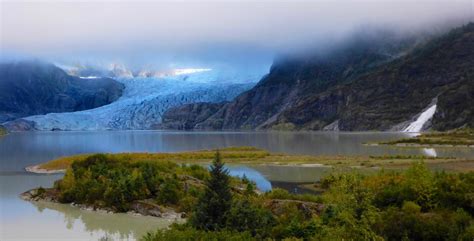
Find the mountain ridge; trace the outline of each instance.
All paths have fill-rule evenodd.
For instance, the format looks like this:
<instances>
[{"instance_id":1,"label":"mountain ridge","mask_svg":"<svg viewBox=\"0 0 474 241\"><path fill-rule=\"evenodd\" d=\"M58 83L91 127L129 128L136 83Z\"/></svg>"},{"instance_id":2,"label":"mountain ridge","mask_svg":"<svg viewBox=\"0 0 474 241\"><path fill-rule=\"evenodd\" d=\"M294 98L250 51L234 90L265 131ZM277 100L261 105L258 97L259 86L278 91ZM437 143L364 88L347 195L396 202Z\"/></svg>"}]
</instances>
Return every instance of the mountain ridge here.
<instances>
[{"instance_id":1,"label":"mountain ridge","mask_svg":"<svg viewBox=\"0 0 474 241\"><path fill-rule=\"evenodd\" d=\"M52 64L45 63L40 61L17 61L19 62L5 63L0 64L0 94L0 123L31 115L55 112L66 112L84 110L102 106L111 103L120 97L124 88L123 84L109 78L87 79L82 79L69 75L61 69Z\"/></svg>"},{"instance_id":2,"label":"mountain ridge","mask_svg":"<svg viewBox=\"0 0 474 241\"><path fill-rule=\"evenodd\" d=\"M276 62L272 67L269 74L263 78L254 88L242 94L232 101L223 105L220 109L189 129L260 129L323 130L327 129L353 131L382 130L392 130L396 127L400 128L416 118L436 98L438 103L438 107L429 125L425 127L440 130L456 128L466 125L474 127L472 107L461 100L473 98L474 54L474 24L471 23L416 46L402 43L393 53L405 53L394 58L389 55L384 59L376 46L368 44L365 49L357 49L358 45L343 49L340 56L335 55L334 61L314 59L317 64L313 65L306 60ZM173 112L180 112L189 107L184 106L171 109L164 113L165 119L173 123ZM460 116L450 108L455 104Z\"/></svg>"}]
</instances>

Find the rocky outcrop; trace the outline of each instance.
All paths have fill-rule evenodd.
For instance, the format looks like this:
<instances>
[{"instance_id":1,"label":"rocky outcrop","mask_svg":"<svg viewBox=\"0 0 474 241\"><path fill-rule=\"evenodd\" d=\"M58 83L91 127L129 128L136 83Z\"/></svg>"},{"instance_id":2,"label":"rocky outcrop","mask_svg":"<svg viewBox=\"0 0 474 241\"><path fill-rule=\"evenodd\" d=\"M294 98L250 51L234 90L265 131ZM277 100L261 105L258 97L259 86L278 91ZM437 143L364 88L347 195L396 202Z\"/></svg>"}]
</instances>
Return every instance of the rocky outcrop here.
<instances>
[{"instance_id":1,"label":"rocky outcrop","mask_svg":"<svg viewBox=\"0 0 474 241\"><path fill-rule=\"evenodd\" d=\"M131 212L133 212L146 216L151 216L170 219L174 219L185 218L187 214L183 213L179 213L174 210L175 209L165 207L158 205L151 200L137 200L139 201L134 201L130 206Z\"/></svg>"},{"instance_id":2,"label":"rocky outcrop","mask_svg":"<svg viewBox=\"0 0 474 241\"><path fill-rule=\"evenodd\" d=\"M40 187L41 188L32 189L21 194L20 193L20 198L27 201L42 201L55 202L59 202L59 193L55 189L47 188L47 189Z\"/></svg>"},{"instance_id":3,"label":"rocky outcrop","mask_svg":"<svg viewBox=\"0 0 474 241\"><path fill-rule=\"evenodd\" d=\"M0 123L26 116L56 112L67 112L83 110L94 108L108 104L118 99L122 94L124 88L123 84L109 78L83 79L69 75L59 68L53 65L37 61L22 61L24 62L4 63L0 64Z\"/></svg>"},{"instance_id":4,"label":"rocky outcrop","mask_svg":"<svg viewBox=\"0 0 474 241\"><path fill-rule=\"evenodd\" d=\"M153 202L153 200L139 200L133 201L130 205L130 209L129 213L140 214L140 215L157 217L171 219L178 219L185 218L187 214L177 212L171 208L161 206ZM47 202L60 203L59 198L59 193L56 189L52 188L43 188L39 187L41 188L32 189L19 195L24 200L34 202L43 201ZM93 206L80 204L76 204L72 203L72 205L76 206L79 208L89 210L100 210L108 212L115 212L114 210L106 208L98 208Z\"/></svg>"},{"instance_id":5,"label":"rocky outcrop","mask_svg":"<svg viewBox=\"0 0 474 241\"><path fill-rule=\"evenodd\" d=\"M461 127L474 127L474 76L471 71L471 74L465 76L465 81L461 81L451 86L445 91L439 95L437 105L437 110L434 115L431 124L434 129L443 131L450 130Z\"/></svg>"},{"instance_id":6,"label":"rocky outcrop","mask_svg":"<svg viewBox=\"0 0 474 241\"><path fill-rule=\"evenodd\" d=\"M436 38L426 41L418 42L415 46L411 40L361 39L324 55L278 61L272 67L270 73L261 80L258 85L226 104L204 121L195 124L194 129L284 129L364 131L369 130L387 130L411 120L428 106L434 98L438 98L437 110L431 121L432 128L439 130L457 128L465 125L473 126L474 107L469 100L473 100L474 64L474 24L469 24ZM182 119L188 115L181 114Z\"/></svg>"},{"instance_id":7,"label":"rocky outcrop","mask_svg":"<svg viewBox=\"0 0 474 241\"><path fill-rule=\"evenodd\" d=\"M35 130L35 123L32 121L30 121L22 119L18 119L4 123L4 125L8 130L13 131L28 131Z\"/></svg>"}]
</instances>

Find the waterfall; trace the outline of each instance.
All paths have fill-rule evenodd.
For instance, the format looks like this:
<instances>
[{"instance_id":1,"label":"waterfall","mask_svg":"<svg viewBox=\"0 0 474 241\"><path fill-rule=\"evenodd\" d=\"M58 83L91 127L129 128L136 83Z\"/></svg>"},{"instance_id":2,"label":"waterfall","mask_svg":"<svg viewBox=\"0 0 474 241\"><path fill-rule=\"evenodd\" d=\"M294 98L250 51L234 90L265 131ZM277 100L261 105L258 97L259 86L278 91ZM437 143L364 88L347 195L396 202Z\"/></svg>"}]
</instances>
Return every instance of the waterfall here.
<instances>
[{"instance_id":1,"label":"waterfall","mask_svg":"<svg viewBox=\"0 0 474 241\"><path fill-rule=\"evenodd\" d=\"M402 131L406 132L420 132L425 124L432 118L436 111L437 106L438 105L434 104L419 115L420 116L407 127Z\"/></svg>"}]
</instances>

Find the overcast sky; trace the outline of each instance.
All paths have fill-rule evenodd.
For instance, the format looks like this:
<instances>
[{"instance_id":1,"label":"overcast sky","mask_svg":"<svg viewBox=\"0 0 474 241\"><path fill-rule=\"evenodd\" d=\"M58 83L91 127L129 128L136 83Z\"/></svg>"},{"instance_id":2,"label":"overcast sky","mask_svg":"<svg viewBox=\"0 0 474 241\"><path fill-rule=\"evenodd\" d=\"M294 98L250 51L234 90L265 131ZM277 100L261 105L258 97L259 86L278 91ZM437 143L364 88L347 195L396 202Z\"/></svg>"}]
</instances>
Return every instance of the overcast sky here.
<instances>
[{"instance_id":1,"label":"overcast sky","mask_svg":"<svg viewBox=\"0 0 474 241\"><path fill-rule=\"evenodd\" d=\"M12 1L1 1L1 50L3 56L18 54L49 58L121 58L133 61L157 58L172 60L191 58L214 59L234 57L238 59L242 58L265 59L275 53L305 46L317 45L346 35L355 29L367 26L387 26L391 28L413 31L425 28L436 28L453 21L467 21L473 19L473 0L380 1L346 1L342 0L324 1L193 1L144 2L130 1L111 2L47 1L24 2Z\"/></svg>"}]
</instances>

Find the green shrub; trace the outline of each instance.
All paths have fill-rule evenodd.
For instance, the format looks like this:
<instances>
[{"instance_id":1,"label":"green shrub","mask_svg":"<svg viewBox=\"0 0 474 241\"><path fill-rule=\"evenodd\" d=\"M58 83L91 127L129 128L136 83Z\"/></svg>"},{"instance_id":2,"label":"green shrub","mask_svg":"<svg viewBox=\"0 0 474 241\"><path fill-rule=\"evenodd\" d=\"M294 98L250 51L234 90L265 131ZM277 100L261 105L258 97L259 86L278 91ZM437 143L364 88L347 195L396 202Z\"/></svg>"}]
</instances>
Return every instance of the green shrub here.
<instances>
[{"instance_id":1,"label":"green shrub","mask_svg":"<svg viewBox=\"0 0 474 241\"><path fill-rule=\"evenodd\" d=\"M183 195L182 191L182 187L178 181L175 177L171 178L166 178L162 184L160 185L158 197L158 201L162 204L177 204L180 199Z\"/></svg>"},{"instance_id":2,"label":"green shrub","mask_svg":"<svg viewBox=\"0 0 474 241\"><path fill-rule=\"evenodd\" d=\"M292 194L290 193L286 190L279 188L274 188L269 192L265 193L265 197L271 199L295 200L311 202L321 202L322 200L320 196L309 194Z\"/></svg>"},{"instance_id":3,"label":"green shrub","mask_svg":"<svg viewBox=\"0 0 474 241\"><path fill-rule=\"evenodd\" d=\"M247 231L254 236L258 236L262 238L269 237L271 232L272 227L277 223L275 219L270 211L254 204L247 198L242 199L234 201L230 210L227 214L227 220L226 229L229 229L233 231L243 232Z\"/></svg>"}]
</instances>

